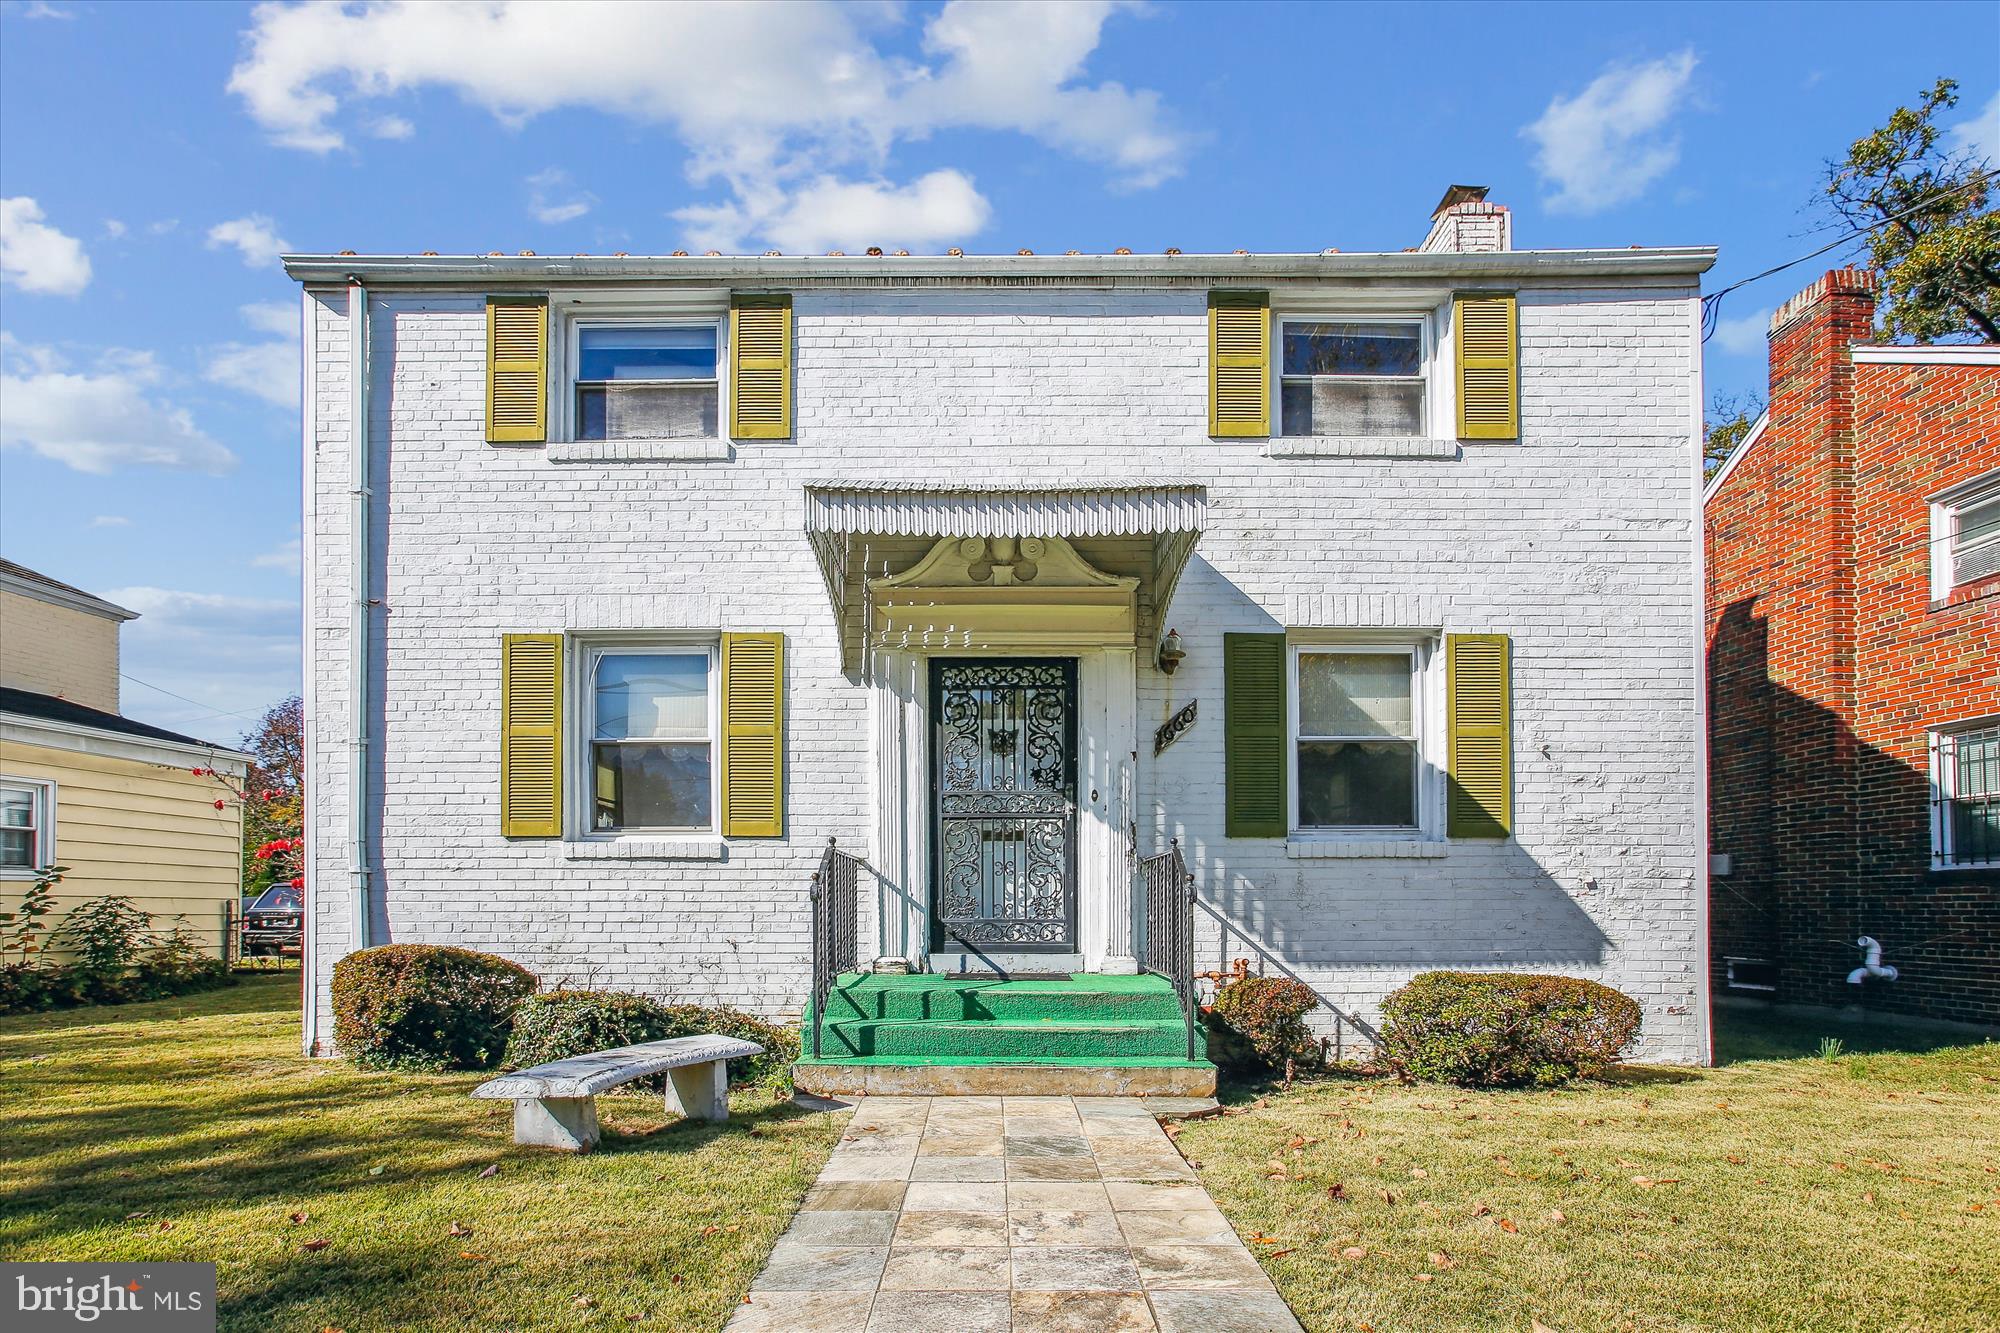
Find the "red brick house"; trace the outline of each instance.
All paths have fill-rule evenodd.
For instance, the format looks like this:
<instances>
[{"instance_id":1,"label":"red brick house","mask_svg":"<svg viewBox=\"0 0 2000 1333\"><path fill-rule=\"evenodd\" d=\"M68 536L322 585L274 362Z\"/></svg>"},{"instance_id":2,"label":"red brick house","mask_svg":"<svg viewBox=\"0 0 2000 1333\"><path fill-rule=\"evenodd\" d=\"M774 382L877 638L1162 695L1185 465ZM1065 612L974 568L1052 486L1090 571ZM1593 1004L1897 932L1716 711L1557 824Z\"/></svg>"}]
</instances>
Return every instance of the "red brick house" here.
<instances>
[{"instance_id":1,"label":"red brick house","mask_svg":"<svg viewBox=\"0 0 2000 1333\"><path fill-rule=\"evenodd\" d=\"M1862 997L1873 1008L2000 1025L2000 346L1872 346L1878 283L1870 272L1831 271L1780 308L1771 320L1769 408L1705 495L1710 738L1711 958L1717 990L1754 990L1788 1002L1841 1005ZM1847 979L1865 960L1856 939L1875 938L1898 976Z\"/></svg>"}]
</instances>

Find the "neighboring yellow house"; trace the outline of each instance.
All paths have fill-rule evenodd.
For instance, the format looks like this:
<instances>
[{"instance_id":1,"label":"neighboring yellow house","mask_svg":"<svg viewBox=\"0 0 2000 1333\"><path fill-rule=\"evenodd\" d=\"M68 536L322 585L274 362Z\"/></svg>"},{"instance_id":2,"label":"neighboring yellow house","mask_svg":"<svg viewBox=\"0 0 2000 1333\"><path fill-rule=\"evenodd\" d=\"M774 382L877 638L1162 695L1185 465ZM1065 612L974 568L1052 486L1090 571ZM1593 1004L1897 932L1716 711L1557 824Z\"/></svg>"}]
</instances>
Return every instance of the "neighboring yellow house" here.
<instances>
[{"instance_id":1,"label":"neighboring yellow house","mask_svg":"<svg viewBox=\"0 0 2000 1333\"><path fill-rule=\"evenodd\" d=\"M212 950L222 946L225 914L237 904L241 877L242 812L230 789L241 786L249 757L195 738L127 719L119 714L119 628L137 614L7 560L0 560L0 911L13 911L42 866L68 866L48 926L81 901L110 894L122 894L155 916L155 928L163 932L181 922ZM194 774L196 769L214 769L230 781Z\"/></svg>"}]
</instances>

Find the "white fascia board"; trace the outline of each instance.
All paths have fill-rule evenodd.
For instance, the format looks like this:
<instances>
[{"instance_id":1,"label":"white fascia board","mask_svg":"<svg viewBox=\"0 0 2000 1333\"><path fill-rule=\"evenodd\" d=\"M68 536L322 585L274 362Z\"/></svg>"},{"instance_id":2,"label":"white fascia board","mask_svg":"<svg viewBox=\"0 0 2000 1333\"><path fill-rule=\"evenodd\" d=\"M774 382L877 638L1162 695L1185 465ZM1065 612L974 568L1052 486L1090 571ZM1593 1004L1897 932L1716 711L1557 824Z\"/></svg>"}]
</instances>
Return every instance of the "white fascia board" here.
<instances>
[{"instance_id":1,"label":"white fascia board","mask_svg":"<svg viewBox=\"0 0 2000 1333\"><path fill-rule=\"evenodd\" d=\"M18 714L0 713L0 741L145 763L184 767L189 759L241 778L254 756L217 746L177 742L133 735Z\"/></svg>"},{"instance_id":2,"label":"white fascia board","mask_svg":"<svg viewBox=\"0 0 2000 1333\"><path fill-rule=\"evenodd\" d=\"M1892 345L1854 346L1851 350L1854 364L1880 364L2000 366L2000 344L1950 344L1946 345Z\"/></svg>"},{"instance_id":3,"label":"white fascia board","mask_svg":"<svg viewBox=\"0 0 2000 1333\"><path fill-rule=\"evenodd\" d=\"M1704 506L1719 489L1740 462L1761 438L1768 425L1768 409L1758 417L1737 447L1704 487L1702 498Z\"/></svg>"},{"instance_id":4,"label":"white fascia board","mask_svg":"<svg viewBox=\"0 0 2000 1333\"><path fill-rule=\"evenodd\" d=\"M122 622L138 618L138 613L95 596L57 587L0 570L0 589L50 604Z\"/></svg>"}]
</instances>

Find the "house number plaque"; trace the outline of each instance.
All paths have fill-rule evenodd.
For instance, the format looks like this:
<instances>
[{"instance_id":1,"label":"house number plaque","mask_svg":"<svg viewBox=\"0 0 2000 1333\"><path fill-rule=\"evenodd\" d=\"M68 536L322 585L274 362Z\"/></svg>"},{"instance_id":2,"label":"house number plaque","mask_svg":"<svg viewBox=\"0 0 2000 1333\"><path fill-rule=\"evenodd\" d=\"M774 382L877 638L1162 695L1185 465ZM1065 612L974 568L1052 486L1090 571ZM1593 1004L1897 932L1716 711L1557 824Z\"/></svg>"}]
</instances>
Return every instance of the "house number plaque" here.
<instances>
[{"instance_id":1,"label":"house number plaque","mask_svg":"<svg viewBox=\"0 0 2000 1333\"><path fill-rule=\"evenodd\" d=\"M1154 752L1157 756L1174 743L1194 725L1197 714L1197 701L1190 701L1186 706L1177 712L1165 723L1156 730L1154 738Z\"/></svg>"}]
</instances>

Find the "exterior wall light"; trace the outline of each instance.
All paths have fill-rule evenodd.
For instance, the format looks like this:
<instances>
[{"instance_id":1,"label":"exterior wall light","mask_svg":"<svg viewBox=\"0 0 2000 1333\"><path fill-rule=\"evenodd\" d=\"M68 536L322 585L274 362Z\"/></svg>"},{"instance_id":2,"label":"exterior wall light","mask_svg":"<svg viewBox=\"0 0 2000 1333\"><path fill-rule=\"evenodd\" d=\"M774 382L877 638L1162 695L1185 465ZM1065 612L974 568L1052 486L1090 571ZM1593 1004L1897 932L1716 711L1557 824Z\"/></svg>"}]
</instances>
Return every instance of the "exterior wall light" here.
<instances>
[{"instance_id":1,"label":"exterior wall light","mask_svg":"<svg viewBox=\"0 0 2000 1333\"><path fill-rule=\"evenodd\" d=\"M1157 664L1160 671L1165 674L1172 675L1187 655L1183 642L1176 629L1170 628L1167 634L1158 647L1157 656Z\"/></svg>"}]
</instances>

